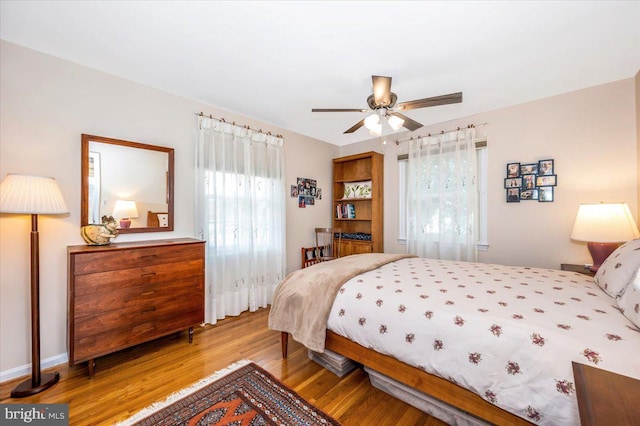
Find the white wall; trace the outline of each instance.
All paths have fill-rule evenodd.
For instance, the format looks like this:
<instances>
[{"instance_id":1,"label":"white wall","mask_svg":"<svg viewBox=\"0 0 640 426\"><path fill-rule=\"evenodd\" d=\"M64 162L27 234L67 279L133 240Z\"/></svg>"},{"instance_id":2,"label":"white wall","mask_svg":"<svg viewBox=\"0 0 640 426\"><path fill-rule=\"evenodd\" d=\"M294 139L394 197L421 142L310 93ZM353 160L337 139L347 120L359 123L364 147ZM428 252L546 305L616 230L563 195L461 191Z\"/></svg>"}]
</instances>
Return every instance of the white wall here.
<instances>
[{"instance_id":1,"label":"white wall","mask_svg":"<svg viewBox=\"0 0 640 426\"><path fill-rule=\"evenodd\" d=\"M413 135L424 135L453 129L471 124L489 123L477 128L477 136L488 140L488 228L489 250L479 254L479 260L484 262L541 267L559 268L561 263L589 263L591 259L585 244L571 241L570 235L579 204L586 202L627 202L637 218L638 194L638 142L636 136L636 91L634 78L611 83L418 129ZM542 159L554 159L558 182L555 192L555 201L551 203L528 202L506 203L503 181L508 162L534 162ZM407 142L401 142L398 147L392 142L384 146L377 139L340 148L340 155L373 150L385 153L385 224L385 252L405 252L405 247L397 243L397 184L397 154L407 152Z\"/></svg>"},{"instance_id":2,"label":"white wall","mask_svg":"<svg viewBox=\"0 0 640 426\"><path fill-rule=\"evenodd\" d=\"M59 217L40 216L41 354L44 360L55 357L51 362L63 360L67 349L67 291L66 246L84 243L80 236L80 137L84 133L171 147L175 148L175 232L120 235L117 242L194 236L194 170L195 112L201 112L284 136L287 185L295 184L298 176L316 179L325 196L313 208L297 209L297 200L287 198L287 270L299 268L300 248L313 242L313 226L327 226L330 220L331 160L339 152L335 146L213 107L115 77L2 41L0 47L0 179L8 173L30 173L55 177L70 210L70 215ZM25 366L30 362L29 271L29 240L30 222L28 216L2 214L0 218L0 368L3 380L15 372L26 373Z\"/></svg>"}]
</instances>

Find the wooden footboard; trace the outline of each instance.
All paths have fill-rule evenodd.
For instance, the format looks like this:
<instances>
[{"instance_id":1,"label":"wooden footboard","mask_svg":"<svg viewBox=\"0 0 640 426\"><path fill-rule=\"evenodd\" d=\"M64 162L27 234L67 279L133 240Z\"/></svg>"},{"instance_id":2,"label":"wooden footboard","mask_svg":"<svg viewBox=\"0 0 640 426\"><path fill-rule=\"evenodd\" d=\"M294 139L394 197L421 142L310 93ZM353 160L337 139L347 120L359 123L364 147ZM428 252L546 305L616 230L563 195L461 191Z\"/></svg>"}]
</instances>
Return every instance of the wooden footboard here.
<instances>
[{"instance_id":1,"label":"wooden footboard","mask_svg":"<svg viewBox=\"0 0 640 426\"><path fill-rule=\"evenodd\" d=\"M346 338L327 330L327 335L325 347L330 350L368 367L397 381L418 390L423 393L440 400L460 410L464 411L488 422L496 424L523 425L531 425L527 421L489 403L476 394L442 378L430 374L401 362L389 356L381 354L357 344ZM287 353L288 333L281 332L282 355L286 359Z\"/></svg>"}]
</instances>

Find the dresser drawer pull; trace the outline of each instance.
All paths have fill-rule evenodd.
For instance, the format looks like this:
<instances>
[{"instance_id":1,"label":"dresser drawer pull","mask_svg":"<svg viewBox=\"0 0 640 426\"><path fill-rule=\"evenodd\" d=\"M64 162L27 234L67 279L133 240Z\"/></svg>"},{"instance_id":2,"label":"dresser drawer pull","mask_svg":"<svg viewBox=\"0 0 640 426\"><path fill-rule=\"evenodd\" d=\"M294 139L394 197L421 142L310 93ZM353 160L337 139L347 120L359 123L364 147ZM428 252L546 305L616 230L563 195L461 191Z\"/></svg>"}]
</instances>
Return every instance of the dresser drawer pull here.
<instances>
[{"instance_id":1,"label":"dresser drawer pull","mask_svg":"<svg viewBox=\"0 0 640 426\"><path fill-rule=\"evenodd\" d=\"M156 291L154 290L150 290L152 291L149 291L141 293L142 296L146 296L153 295Z\"/></svg>"},{"instance_id":2,"label":"dresser drawer pull","mask_svg":"<svg viewBox=\"0 0 640 426\"><path fill-rule=\"evenodd\" d=\"M140 276L142 277L146 277L153 276L157 275L156 272L148 272L150 273L145 273Z\"/></svg>"},{"instance_id":3,"label":"dresser drawer pull","mask_svg":"<svg viewBox=\"0 0 640 426\"><path fill-rule=\"evenodd\" d=\"M156 308L154 307L150 307L152 308L148 308L141 311L139 312L142 314L150 312L152 312L156 311Z\"/></svg>"}]
</instances>

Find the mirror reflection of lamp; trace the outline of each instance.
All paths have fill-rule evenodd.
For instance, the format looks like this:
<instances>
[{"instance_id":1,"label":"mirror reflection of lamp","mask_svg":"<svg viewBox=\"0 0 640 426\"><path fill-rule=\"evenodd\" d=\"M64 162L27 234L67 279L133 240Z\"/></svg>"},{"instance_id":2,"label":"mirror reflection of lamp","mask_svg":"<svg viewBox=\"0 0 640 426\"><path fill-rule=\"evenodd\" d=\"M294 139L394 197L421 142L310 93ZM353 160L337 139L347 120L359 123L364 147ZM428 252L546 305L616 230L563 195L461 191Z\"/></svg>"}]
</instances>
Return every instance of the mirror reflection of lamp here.
<instances>
[{"instance_id":1,"label":"mirror reflection of lamp","mask_svg":"<svg viewBox=\"0 0 640 426\"><path fill-rule=\"evenodd\" d=\"M631 214L629 207L626 203L596 203L592 204L581 204L578 211L571 237L574 240L587 242L589 250L593 260L593 266L589 269L595 273L610 254L622 243L638 238L640 234Z\"/></svg>"},{"instance_id":2,"label":"mirror reflection of lamp","mask_svg":"<svg viewBox=\"0 0 640 426\"><path fill-rule=\"evenodd\" d=\"M115 204L114 209L112 214L114 218L120 218L119 224L121 229L127 229L131 227L131 218L138 218L138 211L136 206L135 201L125 200L117 200Z\"/></svg>"}]
</instances>

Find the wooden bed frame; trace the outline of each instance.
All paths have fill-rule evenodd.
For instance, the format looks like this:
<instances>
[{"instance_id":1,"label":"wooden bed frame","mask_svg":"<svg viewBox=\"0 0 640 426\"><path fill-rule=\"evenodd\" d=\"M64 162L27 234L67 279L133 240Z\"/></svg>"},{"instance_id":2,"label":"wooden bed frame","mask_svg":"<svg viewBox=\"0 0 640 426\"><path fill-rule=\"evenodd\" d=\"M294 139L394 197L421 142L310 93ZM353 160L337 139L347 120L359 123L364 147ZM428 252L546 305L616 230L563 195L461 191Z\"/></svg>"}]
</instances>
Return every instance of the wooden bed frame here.
<instances>
[{"instance_id":1,"label":"wooden bed frame","mask_svg":"<svg viewBox=\"0 0 640 426\"><path fill-rule=\"evenodd\" d=\"M491 404L476 394L442 378L430 374L417 368L408 365L389 356L381 354L366 348L342 336L327 330L325 348L335 352L410 387L488 422L496 424L523 425L531 425L531 423L500 408ZM288 332L281 332L282 357L286 359L288 350Z\"/></svg>"}]
</instances>

